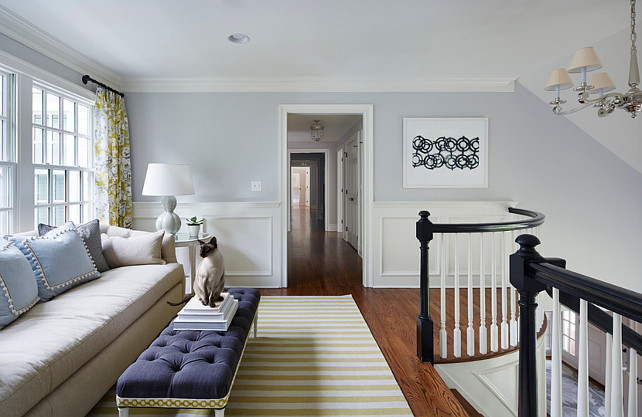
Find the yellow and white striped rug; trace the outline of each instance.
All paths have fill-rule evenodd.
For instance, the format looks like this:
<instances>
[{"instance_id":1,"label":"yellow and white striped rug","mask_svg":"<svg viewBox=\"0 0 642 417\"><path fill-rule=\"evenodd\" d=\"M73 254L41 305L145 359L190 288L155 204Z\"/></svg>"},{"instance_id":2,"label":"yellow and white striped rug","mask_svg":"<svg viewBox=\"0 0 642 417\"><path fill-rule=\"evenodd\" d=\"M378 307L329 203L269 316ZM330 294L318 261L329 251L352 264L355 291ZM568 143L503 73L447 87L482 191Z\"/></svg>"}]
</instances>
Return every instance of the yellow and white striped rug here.
<instances>
[{"instance_id":1,"label":"yellow and white striped rug","mask_svg":"<svg viewBox=\"0 0 642 417\"><path fill-rule=\"evenodd\" d=\"M347 296L266 296L261 298L258 320L258 338L249 338L224 416L256 416L267 417L302 416L413 416L411 411L388 365L352 297ZM147 416L174 415L178 416L213 415L213 411L201 410L130 409L130 416ZM89 415L117 415L114 388Z\"/></svg>"}]
</instances>

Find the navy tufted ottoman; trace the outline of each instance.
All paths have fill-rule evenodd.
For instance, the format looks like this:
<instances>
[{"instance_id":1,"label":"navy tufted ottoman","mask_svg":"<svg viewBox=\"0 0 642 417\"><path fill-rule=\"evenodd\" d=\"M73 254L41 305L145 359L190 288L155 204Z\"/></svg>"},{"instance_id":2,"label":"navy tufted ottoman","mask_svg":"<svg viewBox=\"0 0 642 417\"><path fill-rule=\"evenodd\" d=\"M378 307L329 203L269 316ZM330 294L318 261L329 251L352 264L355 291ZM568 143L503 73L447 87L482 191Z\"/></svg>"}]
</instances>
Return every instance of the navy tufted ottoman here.
<instances>
[{"instance_id":1,"label":"navy tufted ottoman","mask_svg":"<svg viewBox=\"0 0 642 417\"><path fill-rule=\"evenodd\" d=\"M173 331L173 321L159 336L118 379L116 400L120 416L125 417L129 415L128 407L187 408L215 409L216 417L223 416L236 373L242 357L250 329L254 322L254 337L257 335L257 311L261 294L255 289L243 288L231 288L226 290L239 301L238 309L227 331Z\"/></svg>"}]
</instances>

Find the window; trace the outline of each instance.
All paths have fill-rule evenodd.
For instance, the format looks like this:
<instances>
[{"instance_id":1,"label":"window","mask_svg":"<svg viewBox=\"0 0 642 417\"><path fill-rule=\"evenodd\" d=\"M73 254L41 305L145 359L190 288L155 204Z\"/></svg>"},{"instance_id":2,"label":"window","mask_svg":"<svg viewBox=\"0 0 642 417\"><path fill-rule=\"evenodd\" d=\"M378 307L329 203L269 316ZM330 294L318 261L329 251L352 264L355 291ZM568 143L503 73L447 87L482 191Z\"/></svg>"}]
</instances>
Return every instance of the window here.
<instances>
[{"instance_id":1,"label":"window","mask_svg":"<svg viewBox=\"0 0 642 417\"><path fill-rule=\"evenodd\" d=\"M572 355L575 355L576 349L576 313L569 311L562 311L562 347L564 350Z\"/></svg>"},{"instance_id":2,"label":"window","mask_svg":"<svg viewBox=\"0 0 642 417\"><path fill-rule=\"evenodd\" d=\"M16 168L14 122L15 107L13 102L15 87L15 83L13 74L0 70L0 235L13 232L15 197L15 188Z\"/></svg>"},{"instance_id":3,"label":"window","mask_svg":"<svg viewBox=\"0 0 642 417\"><path fill-rule=\"evenodd\" d=\"M43 223L59 226L67 221L79 223L91 220L94 214L93 203L93 145L91 124L92 110L89 104L58 91L54 91L42 85L34 83L32 90L32 154L34 185L34 201L35 205L34 224Z\"/></svg>"}]
</instances>

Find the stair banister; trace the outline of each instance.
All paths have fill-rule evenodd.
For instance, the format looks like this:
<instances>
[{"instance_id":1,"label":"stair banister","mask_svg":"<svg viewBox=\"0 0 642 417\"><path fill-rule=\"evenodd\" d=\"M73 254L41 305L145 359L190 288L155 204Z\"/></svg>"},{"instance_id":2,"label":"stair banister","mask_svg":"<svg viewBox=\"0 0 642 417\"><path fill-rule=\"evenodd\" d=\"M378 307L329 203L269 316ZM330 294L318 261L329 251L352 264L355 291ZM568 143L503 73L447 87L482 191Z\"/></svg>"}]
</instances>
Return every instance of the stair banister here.
<instances>
[{"instance_id":1,"label":"stair banister","mask_svg":"<svg viewBox=\"0 0 642 417\"><path fill-rule=\"evenodd\" d=\"M535 296L545 290L552 292L555 305L564 304L571 309L579 313L582 321L588 321L607 332L607 341L612 339L612 344L607 342L606 410L612 416L623 416L622 363L622 344L632 348L629 354L637 354L642 336L627 326L622 325L622 317L627 317L637 322L642 322L642 294L637 293L578 273L566 270L564 259L544 258L534 249L541 242L533 235L521 235L515 241L521 246L518 251L510 256L510 281L520 295L520 317L518 411L518 417L534 417L538 415L536 366L535 357ZM589 379L585 369L580 369L580 376L584 381L578 381L583 392L579 392L579 415L586 415L586 389L583 385ZM629 398L629 416L634 415L637 398ZM555 417L562 410L556 409L559 404L551 400L551 417ZM613 312L612 317L597 307L605 308ZM556 335L553 334L553 350L556 349ZM556 317L553 317L553 330L556 330ZM553 375L553 385L558 376ZM584 334L578 339L587 339ZM637 358L631 361L636 364ZM556 396L552 390L551 395Z\"/></svg>"}]
</instances>

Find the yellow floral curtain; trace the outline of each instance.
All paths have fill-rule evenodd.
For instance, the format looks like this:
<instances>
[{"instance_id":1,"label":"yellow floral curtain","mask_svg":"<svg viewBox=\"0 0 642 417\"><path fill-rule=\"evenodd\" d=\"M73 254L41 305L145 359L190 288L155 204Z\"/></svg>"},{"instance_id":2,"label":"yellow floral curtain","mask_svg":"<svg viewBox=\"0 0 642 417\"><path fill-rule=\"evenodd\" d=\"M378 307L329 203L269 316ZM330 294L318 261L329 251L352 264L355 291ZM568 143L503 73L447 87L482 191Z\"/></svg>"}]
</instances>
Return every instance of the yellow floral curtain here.
<instances>
[{"instance_id":1,"label":"yellow floral curtain","mask_svg":"<svg viewBox=\"0 0 642 417\"><path fill-rule=\"evenodd\" d=\"M100 87L96 90L96 100L94 112L95 138L95 169L96 191L96 213L101 222L128 228L132 228L132 211L131 168L128 120L123 97L115 93Z\"/></svg>"}]
</instances>

